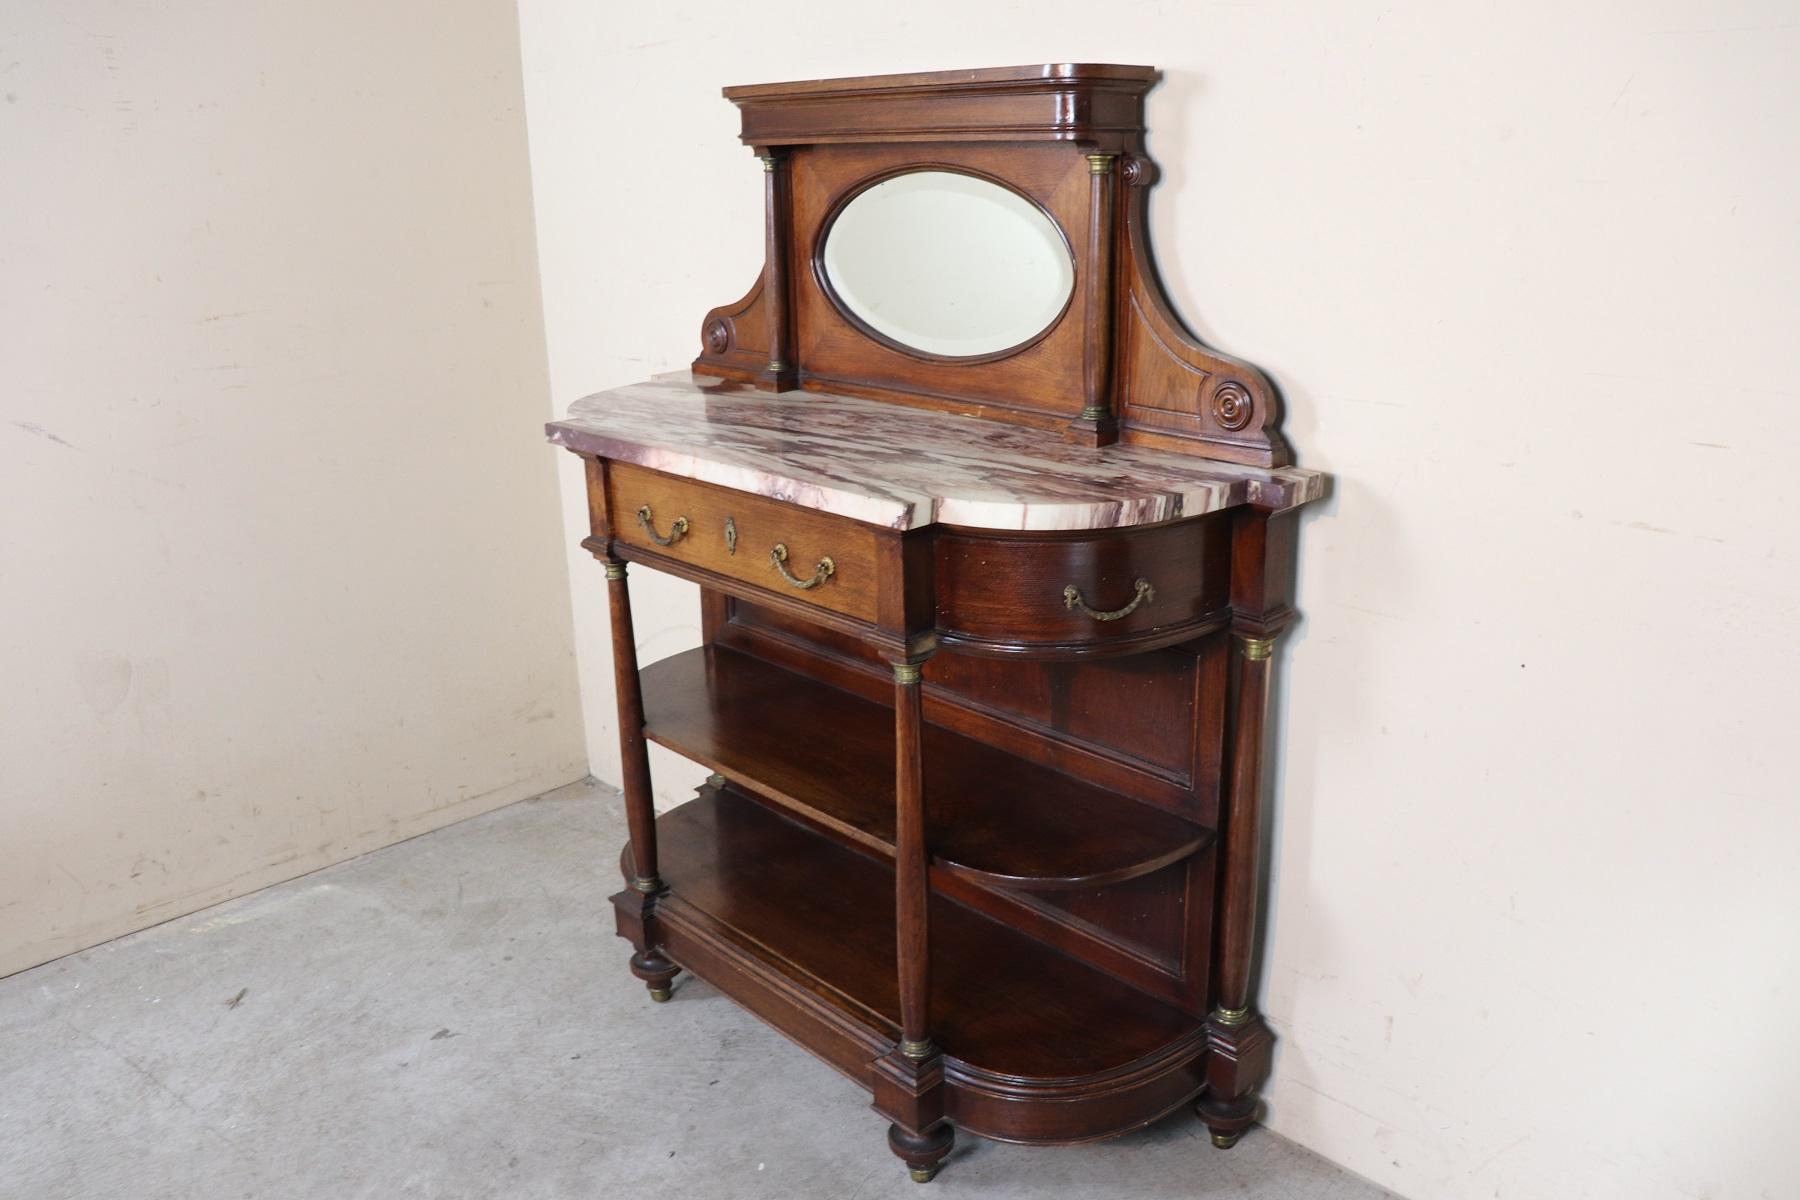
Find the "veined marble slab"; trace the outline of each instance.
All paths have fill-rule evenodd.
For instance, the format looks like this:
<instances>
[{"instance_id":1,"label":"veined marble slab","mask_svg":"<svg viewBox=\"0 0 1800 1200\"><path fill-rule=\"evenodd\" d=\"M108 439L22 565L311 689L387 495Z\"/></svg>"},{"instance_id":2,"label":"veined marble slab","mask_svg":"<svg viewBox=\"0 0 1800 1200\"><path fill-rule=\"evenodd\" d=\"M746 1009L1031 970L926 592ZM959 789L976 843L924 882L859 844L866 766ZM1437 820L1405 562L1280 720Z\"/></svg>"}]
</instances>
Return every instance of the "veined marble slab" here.
<instances>
[{"instance_id":1,"label":"veined marble slab","mask_svg":"<svg viewBox=\"0 0 1800 1200\"><path fill-rule=\"evenodd\" d=\"M817 391L764 392L743 385L677 372L577 400L566 418L547 425L548 438L557 445L898 530L935 523L1001 530L1080 530L1151 524L1248 503L1275 510L1295 507L1323 495L1326 476L1300 468L1259 469L1135 446L1088 448L1064 442L1054 433Z\"/></svg>"}]
</instances>

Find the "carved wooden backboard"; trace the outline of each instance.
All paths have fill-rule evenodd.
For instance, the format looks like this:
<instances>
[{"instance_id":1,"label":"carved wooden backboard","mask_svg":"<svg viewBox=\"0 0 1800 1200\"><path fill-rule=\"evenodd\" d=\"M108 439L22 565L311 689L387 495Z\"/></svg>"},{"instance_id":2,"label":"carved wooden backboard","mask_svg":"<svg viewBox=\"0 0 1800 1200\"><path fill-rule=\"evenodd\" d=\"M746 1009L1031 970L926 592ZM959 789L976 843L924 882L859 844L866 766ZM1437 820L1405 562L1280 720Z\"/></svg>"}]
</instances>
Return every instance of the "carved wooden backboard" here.
<instances>
[{"instance_id":1,"label":"carved wooden backboard","mask_svg":"<svg viewBox=\"0 0 1800 1200\"><path fill-rule=\"evenodd\" d=\"M1279 431L1280 398L1261 370L1203 346L1176 317L1159 283L1148 241L1145 202L1158 172L1144 150L1144 100L1160 73L1142 66L1051 64L1037 66L734 87L723 92L742 112L742 138L765 166L765 268L744 298L706 314L694 371L784 391L798 387L853 394L1054 430L1086 444L1142 443L1253 465L1286 466L1291 455ZM1041 334L995 354L952 359L912 350L877 335L845 309L824 271L824 244L835 218L864 191L905 172L948 171L991 181L1031 201L1061 230L1074 265L1074 288L1065 309Z\"/></svg>"}]
</instances>

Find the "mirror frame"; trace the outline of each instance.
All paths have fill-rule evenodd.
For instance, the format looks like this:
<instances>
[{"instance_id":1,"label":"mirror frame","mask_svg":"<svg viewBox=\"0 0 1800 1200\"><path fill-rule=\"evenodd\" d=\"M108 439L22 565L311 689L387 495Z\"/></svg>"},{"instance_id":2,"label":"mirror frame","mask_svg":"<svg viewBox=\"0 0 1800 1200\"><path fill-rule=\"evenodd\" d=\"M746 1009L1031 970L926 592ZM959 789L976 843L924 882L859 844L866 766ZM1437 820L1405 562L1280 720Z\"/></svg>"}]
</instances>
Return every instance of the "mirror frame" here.
<instances>
[{"instance_id":1,"label":"mirror frame","mask_svg":"<svg viewBox=\"0 0 1800 1200\"><path fill-rule=\"evenodd\" d=\"M1204 345L1177 316L1163 289L1150 247L1147 197L1160 172L1145 151L1145 98L1161 74L1147 66L1051 63L1014 67L802 81L726 88L723 95L741 110L741 140L763 163L765 266L744 297L706 313L693 372L777 393L800 389L860 396L1047 431L1079 444L1133 443L1266 468L1290 463L1278 391L1258 367ZM1075 289L1061 316L1032 340L989 356L936 356L901 346L851 315L817 267L826 220L875 179L918 169L950 170L987 179L1026 197L1045 211L1073 250ZM1233 162L1208 161L1206 176L1233 187Z\"/></svg>"},{"instance_id":2,"label":"mirror frame","mask_svg":"<svg viewBox=\"0 0 1800 1200\"><path fill-rule=\"evenodd\" d=\"M1000 177L964 165L935 162L915 162L883 169L852 183L828 209L818 227L809 256L815 283L842 318L865 336L894 351L927 362L975 366L1010 358L1042 342L1066 320L1083 285L1080 260L1067 230L1041 201ZM971 355L948 355L911 346L874 328L848 305L833 283L825 263L825 248L838 219L857 199L879 184L907 175L924 173L954 174L977 179L1000 188L1024 201L1057 233L1071 268L1070 288L1055 316L1028 337L1002 349Z\"/></svg>"}]
</instances>

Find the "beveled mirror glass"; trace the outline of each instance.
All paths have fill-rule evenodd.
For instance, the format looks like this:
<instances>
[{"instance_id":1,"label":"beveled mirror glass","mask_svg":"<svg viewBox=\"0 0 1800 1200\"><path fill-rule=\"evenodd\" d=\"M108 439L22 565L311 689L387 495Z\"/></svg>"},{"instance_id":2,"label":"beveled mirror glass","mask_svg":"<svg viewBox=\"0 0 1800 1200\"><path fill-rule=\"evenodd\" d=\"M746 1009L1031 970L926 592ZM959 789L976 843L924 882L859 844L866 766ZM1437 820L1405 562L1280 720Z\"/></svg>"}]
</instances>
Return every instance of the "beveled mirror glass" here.
<instances>
[{"instance_id":1,"label":"beveled mirror glass","mask_svg":"<svg viewBox=\"0 0 1800 1200\"><path fill-rule=\"evenodd\" d=\"M857 193L838 213L827 234L821 258L829 289L840 306L870 331L906 349L947 357L981 357L1021 346L1051 327L1066 307L1074 286L1073 258L1065 237L1045 212L1024 196L983 178L941 170L920 170L892 176Z\"/></svg>"}]
</instances>

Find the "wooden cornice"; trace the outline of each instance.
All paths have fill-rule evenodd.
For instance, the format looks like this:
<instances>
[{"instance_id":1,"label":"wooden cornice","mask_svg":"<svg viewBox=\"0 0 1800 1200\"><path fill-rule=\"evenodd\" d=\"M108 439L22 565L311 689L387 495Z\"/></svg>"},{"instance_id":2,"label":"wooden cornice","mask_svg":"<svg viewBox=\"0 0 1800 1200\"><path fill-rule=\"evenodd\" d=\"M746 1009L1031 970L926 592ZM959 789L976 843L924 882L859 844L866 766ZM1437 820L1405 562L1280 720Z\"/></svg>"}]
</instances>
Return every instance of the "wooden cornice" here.
<instances>
[{"instance_id":1,"label":"wooden cornice","mask_svg":"<svg viewBox=\"0 0 1800 1200\"><path fill-rule=\"evenodd\" d=\"M1143 133L1143 96L1161 77L1154 67L1107 64L1040 64L1005 68L866 76L723 88L723 95L742 110L742 142L756 147L921 140L944 141L1071 141L1106 146Z\"/></svg>"}]
</instances>

